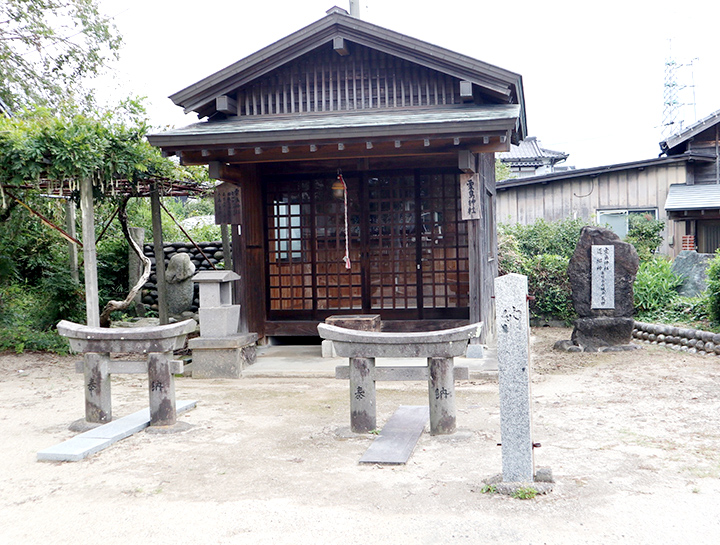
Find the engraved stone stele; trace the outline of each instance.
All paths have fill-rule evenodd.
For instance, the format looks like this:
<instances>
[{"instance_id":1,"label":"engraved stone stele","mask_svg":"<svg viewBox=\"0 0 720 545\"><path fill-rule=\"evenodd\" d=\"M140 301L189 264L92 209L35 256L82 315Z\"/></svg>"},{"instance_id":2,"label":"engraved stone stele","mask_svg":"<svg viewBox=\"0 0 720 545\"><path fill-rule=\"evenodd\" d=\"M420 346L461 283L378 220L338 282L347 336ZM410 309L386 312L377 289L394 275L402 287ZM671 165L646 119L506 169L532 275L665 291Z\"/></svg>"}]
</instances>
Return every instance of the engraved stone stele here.
<instances>
[{"instance_id":1,"label":"engraved stone stele","mask_svg":"<svg viewBox=\"0 0 720 545\"><path fill-rule=\"evenodd\" d=\"M568 274L572 290L572 298L574 307L579 317L613 316L624 317L630 317L634 315L633 286L639 264L639 260L635 249L631 244L623 242L614 232L606 228L594 226L586 226L582 230L573 255L568 266ZM593 309L591 304L592 300L592 277L591 273L592 259L592 246L607 246L614 245L614 296L615 304L614 308L604 309Z\"/></svg>"},{"instance_id":2,"label":"engraved stone stele","mask_svg":"<svg viewBox=\"0 0 720 545\"><path fill-rule=\"evenodd\" d=\"M527 296L528 292L527 276L515 274L509 274L495 279L495 300L496 308L498 375L500 406L502 449L502 468L503 482L534 482L534 462L531 414L529 324Z\"/></svg>"},{"instance_id":3,"label":"engraved stone stele","mask_svg":"<svg viewBox=\"0 0 720 545\"><path fill-rule=\"evenodd\" d=\"M639 264L637 253L633 245L621 241L619 237L609 229L595 226L587 226L582 229L578 243L568 266L568 275L572 290L572 300L578 316L570 341L558 341L554 348L571 351L581 350L589 352L595 352L620 346L638 347L630 344L634 323L634 301L633 286Z\"/></svg>"}]
</instances>

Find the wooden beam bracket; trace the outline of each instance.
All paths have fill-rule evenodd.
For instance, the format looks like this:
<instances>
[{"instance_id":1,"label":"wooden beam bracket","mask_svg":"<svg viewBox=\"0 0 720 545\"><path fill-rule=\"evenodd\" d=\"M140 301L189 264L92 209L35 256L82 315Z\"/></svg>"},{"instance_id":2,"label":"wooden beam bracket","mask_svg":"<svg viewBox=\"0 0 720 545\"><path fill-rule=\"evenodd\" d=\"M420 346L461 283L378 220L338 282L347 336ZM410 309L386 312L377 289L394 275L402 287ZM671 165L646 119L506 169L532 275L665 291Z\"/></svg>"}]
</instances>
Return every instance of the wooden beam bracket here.
<instances>
[{"instance_id":1,"label":"wooden beam bracket","mask_svg":"<svg viewBox=\"0 0 720 545\"><path fill-rule=\"evenodd\" d=\"M216 98L216 110L219 112L232 115L237 115L237 101L231 97L226 95L221 95Z\"/></svg>"}]
</instances>

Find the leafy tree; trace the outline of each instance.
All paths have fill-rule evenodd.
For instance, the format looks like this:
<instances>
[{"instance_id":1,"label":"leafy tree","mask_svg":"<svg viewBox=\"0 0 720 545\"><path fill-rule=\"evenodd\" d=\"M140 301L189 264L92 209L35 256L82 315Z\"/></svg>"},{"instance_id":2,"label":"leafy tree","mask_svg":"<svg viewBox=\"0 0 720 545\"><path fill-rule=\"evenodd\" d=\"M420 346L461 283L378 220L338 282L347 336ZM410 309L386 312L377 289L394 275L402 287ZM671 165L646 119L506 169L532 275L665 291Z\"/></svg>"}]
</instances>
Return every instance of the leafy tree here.
<instances>
[{"instance_id":1,"label":"leafy tree","mask_svg":"<svg viewBox=\"0 0 720 545\"><path fill-rule=\"evenodd\" d=\"M33 105L56 106L68 100L77 103L93 103L89 95L83 96L83 78L97 76L104 65L110 58L117 58L121 40L116 28L107 17L100 14L97 0L3 0L0 4L0 98L12 109Z\"/></svg>"},{"instance_id":2,"label":"leafy tree","mask_svg":"<svg viewBox=\"0 0 720 545\"><path fill-rule=\"evenodd\" d=\"M134 193L141 182L166 179L195 179L201 176L201 172L186 173L147 142L144 136L147 128L142 105L128 100L112 112L101 112L93 116L79 113L55 113L42 109L9 118L0 116L0 193L3 205L14 202L10 197L18 191L17 186L38 185L43 181L43 193L51 193L60 188L73 190L76 198L79 181L86 178L94 182L97 224L103 224L102 217L108 218L123 201L114 195L120 183L124 192ZM2 277L9 278L20 276L29 288L36 287L45 294L49 307L42 317L37 314L27 314L23 320L41 328L53 323L60 317L75 312L77 305L68 303L78 300L79 287L67 282L65 245L57 233L48 229L35 220L28 220L27 212L23 207L15 205L13 210L0 210L0 247L5 256ZM126 269L124 261L127 251L121 242L118 230L112 231L98 246L99 269L105 280L100 286L106 297L113 297L124 288L122 272ZM37 195L38 191L23 189L22 198L55 224L63 224L64 211L59 203ZM0 304L6 305L9 300L0 294Z\"/></svg>"}]
</instances>

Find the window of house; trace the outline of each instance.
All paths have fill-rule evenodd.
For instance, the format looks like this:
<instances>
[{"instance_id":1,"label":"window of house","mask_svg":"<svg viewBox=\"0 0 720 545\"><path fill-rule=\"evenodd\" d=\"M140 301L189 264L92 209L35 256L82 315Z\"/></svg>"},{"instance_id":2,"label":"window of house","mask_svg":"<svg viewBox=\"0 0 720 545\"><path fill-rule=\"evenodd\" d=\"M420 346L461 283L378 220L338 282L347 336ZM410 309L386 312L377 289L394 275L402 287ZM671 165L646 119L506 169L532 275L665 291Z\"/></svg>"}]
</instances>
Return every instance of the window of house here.
<instances>
[{"instance_id":1,"label":"window of house","mask_svg":"<svg viewBox=\"0 0 720 545\"><path fill-rule=\"evenodd\" d=\"M277 235L276 258L280 261L298 261L302 258L301 221L301 209L300 204L290 204L286 202L276 202L274 204L274 215L275 231Z\"/></svg>"},{"instance_id":2,"label":"window of house","mask_svg":"<svg viewBox=\"0 0 720 545\"><path fill-rule=\"evenodd\" d=\"M628 232L630 217L637 215L650 215L652 219L657 219L657 209L617 209L613 210L597 210L597 223L601 226L607 226L615 232L621 239L625 238Z\"/></svg>"}]
</instances>

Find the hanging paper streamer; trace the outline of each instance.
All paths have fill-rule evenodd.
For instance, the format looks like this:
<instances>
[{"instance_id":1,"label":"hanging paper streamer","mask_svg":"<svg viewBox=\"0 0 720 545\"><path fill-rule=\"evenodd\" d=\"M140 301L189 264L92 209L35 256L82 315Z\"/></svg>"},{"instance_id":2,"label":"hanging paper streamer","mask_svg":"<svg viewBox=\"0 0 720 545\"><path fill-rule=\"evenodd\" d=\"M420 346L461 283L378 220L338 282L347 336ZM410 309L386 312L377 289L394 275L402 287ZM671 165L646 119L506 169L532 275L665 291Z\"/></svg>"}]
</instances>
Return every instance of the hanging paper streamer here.
<instances>
[{"instance_id":1,"label":"hanging paper streamer","mask_svg":"<svg viewBox=\"0 0 720 545\"><path fill-rule=\"evenodd\" d=\"M346 269L351 269L351 263L349 250L350 240L349 236L348 219L348 194L347 187L341 172L338 172L338 180L342 185L343 190L344 208L345 239L345 255L343 259L344 260Z\"/></svg>"}]
</instances>

